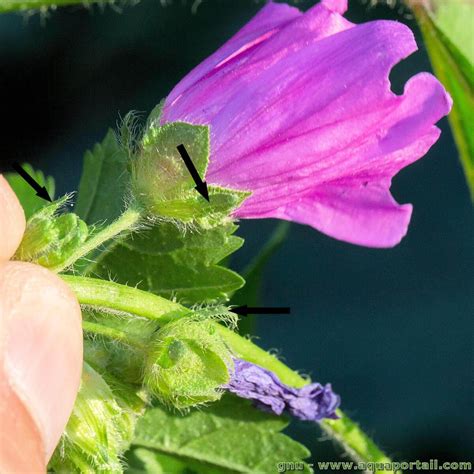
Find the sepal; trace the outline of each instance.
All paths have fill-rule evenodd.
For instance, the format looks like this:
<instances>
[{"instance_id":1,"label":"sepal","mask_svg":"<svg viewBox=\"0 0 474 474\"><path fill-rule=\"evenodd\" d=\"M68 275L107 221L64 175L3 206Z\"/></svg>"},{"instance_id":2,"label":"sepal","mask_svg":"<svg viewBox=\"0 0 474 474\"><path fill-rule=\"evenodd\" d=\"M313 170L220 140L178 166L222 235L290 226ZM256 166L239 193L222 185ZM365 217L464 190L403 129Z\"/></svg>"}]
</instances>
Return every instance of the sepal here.
<instances>
[{"instance_id":1,"label":"sepal","mask_svg":"<svg viewBox=\"0 0 474 474\"><path fill-rule=\"evenodd\" d=\"M176 122L159 126L159 105L152 113L141 141L141 145L132 164L132 194L146 210L148 214L158 219L187 224L196 223L207 229L225 221L234 209L238 208L250 193L236 190L222 188L218 186L208 186L209 202L196 190L197 183L191 174L178 150L178 145L184 145L201 180L205 181L210 151L210 130L208 126L194 125L183 122Z\"/></svg>"}]
</instances>

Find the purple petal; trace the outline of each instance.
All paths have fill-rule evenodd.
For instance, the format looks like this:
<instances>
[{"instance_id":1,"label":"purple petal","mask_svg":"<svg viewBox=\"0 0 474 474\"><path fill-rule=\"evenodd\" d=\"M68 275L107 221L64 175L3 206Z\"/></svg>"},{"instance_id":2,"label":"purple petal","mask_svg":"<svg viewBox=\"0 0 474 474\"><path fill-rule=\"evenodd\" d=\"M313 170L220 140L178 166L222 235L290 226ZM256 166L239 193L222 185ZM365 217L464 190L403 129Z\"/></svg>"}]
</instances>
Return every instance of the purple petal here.
<instances>
[{"instance_id":1,"label":"purple petal","mask_svg":"<svg viewBox=\"0 0 474 474\"><path fill-rule=\"evenodd\" d=\"M189 90L193 86L198 86L203 87L203 83L211 78L213 73L216 73L225 64L234 58L247 56L251 49L274 34L286 24L302 14L299 10L284 4L280 4L268 3L256 16L235 35L213 54L192 70L184 79L180 81L167 98L166 104L173 105L174 116L178 113L183 113L183 108L176 103L179 99L187 104L191 101L188 95L182 96L188 92L194 92ZM168 116L164 122L177 120ZM226 67L227 72L231 67Z\"/></svg>"},{"instance_id":2,"label":"purple petal","mask_svg":"<svg viewBox=\"0 0 474 474\"><path fill-rule=\"evenodd\" d=\"M326 418L337 419L335 412L340 404L340 397L334 393L330 384L326 384L324 387L318 383L314 383L300 389L298 397L292 399L288 401L289 408L289 412L294 416L303 420L316 421Z\"/></svg>"},{"instance_id":3,"label":"purple petal","mask_svg":"<svg viewBox=\"0 0 474 474\"><path fill-rule=\"evenodd\" d=\"M283 5L269 4L240 32L180 83L166 100L162 122L181 120L192 123L211 125L211 158L206 178L209 183L231 188L252 191L251 195L234 214L239 218L275 217L308 224L335 238L370 247L389 247L395 245L406 233L411 214L411 205L398 205L389 192L392 177L401 169L423 156L438 138L439 130L433 125L450 110L451 100L439 82L430 74L420 73L409 81L402 96L391 93L388 76L393 65L417 50L411 31L401 23L385 21L354 25L340 16L347 6L345 0L325 0L304 14Z\"/></svg>"},{"instance_id":4,"label":"purple petal","mask_svg":"<svg viewBox=\"0 0 474 474\"><path fill-rule=\"evenodd\" d=\"M166 99L162 119L163 123L179 120L197 124L208 124L212 122L216 114L232 96L237 97L240 90L259 77L261 72L293 52L303 48L310 42L315 42L320 39L352 26L349 22L320 3L303 15L298 9L282 4L269 3L238 33L213 54L193 70L177 85Z\"/></svg>"},{"instance_id":5,"label":"purple petal","mask_svg":"<svg viewBox=\"0 0 474 474\"><path fill-rule=\"evenodd\" d=\"M261 408L279 415L286 411L298 418L303 420L318 421L324 418L338 418L335 412L340 403L340 398L332 390L330 384L323 386L317 383L310 384L300 389L295 389L284 384L271 372L259 366L237 358L234 362L234 372L230 381L226 388L231 392L243 398L253 400L256 405Z\"/></svg>"}]
</instances>

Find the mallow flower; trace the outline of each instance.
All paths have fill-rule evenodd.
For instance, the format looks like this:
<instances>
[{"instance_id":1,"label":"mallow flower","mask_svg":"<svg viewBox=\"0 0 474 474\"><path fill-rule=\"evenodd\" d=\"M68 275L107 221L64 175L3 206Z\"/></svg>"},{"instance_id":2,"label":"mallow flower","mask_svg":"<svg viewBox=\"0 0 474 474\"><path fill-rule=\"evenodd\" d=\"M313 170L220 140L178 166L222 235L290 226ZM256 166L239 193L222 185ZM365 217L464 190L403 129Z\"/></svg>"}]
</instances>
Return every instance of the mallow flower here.
<instances>
[{"instance_id":1,"label":"mallow flower","mask_svg":"<svg viewBox=\"0 0 474 474\"><path fill-rule=\"evenodd\" d=\"M298 389L283 384L275 374L265 368L241 359L234 359L234 369L230 381L224 388L240 397L252 400L261 409L280 415L286 412L302 420L319 421L325 418L337 418L336 411L340 403L340 397L333 392L330 383L323 386L318 383L312 383Z\"/></svg>"},{"instance_id":2,"label":"mallow flower","mask_svg":"<svg viewBox=\"0 0 474 474\"><path fill-rule=\"evenodd\" d=\"M376 21L355 25L341 16L347 9L347 0L323 0L305 13L284 4L269 3L240 31L181 80L165 100L160 123L181 122L210 126L210 161L205 178L208 184L252 193L233 213L235 218L279 218L309 225L337 239L370 247L392 247L406 234L412 211L411 204L398 205L389 191L392 177L401 169L423 156L439 137L440 131L434 124L450 111L451 99L436 78L427 73L417 74L408 81L401 96L391 92L388 76L394 65L417 49L413 35L407 26L395 21Z\"/></svg>"}]
</instances>

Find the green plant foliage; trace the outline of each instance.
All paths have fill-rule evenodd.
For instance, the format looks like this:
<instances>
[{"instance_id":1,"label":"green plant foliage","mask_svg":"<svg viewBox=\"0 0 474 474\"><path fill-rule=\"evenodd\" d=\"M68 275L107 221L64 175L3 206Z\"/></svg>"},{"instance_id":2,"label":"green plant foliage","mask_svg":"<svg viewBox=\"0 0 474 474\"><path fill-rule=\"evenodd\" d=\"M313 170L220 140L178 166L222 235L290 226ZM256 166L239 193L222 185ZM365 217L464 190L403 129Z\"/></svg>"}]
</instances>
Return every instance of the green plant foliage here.
<instances>
[{"instance_id":1,"label":"green plant foliage","mask_svg":"<svg viewBox=\"0 0 474 474\"><path fill-rule=\"evenodd\" d=\"M123 383L141 386L143 379L143 372L146 350L140 350L131 343L136 343L144 347L151 335L158 329L157 325L137 318L117 316L113 317L109 315L83 310L84 328L85 335L84 346L84 358L94 363L94 367L117 378ZM88 323L93 323L93 328L99 328L103 331L111 333L109 337L88 333ZM127 341L121 343L116 334L125 334Z\"/></svg>"},{"instance_id":2,"label":"green plant foliage","mask_svg":"<svg viewBox=\"0 0 474 474\"><path fill-rule=\"evenodd\" d=\"M110 276L116 281L143 289L168 298L176 298L180 301L187 304L222 301L228 300L233 292L243 286L244 280L232 270L217 265L221 260L241 247L243 240L233 234L238 227L231 223L210 229L195 228L185 232L170 223L162 223L120 242L96 264L93 270L94 274L106 278Z\"/></svg>"},{"instance_id":3,"label":"green plant foliage","mask_svg":"<svg viewBox=\"0 0 474 474\"><path fill-rule=\"evenodd\" d=\"M217 402L201 410L195 410L185 415L177 414L160 407L151 409L138 421L133 444L155 450L159 453L174 457L184 463L196 474L240 473L266 473L277 472L277 463L283 460L291 462L300 462L311 453L304 447L280 432L288 425L284 418L265 413L251 406L248 401L227 395ZM299 472L311 472L309 466L305 465L305 470Z\"/></svg>"},{"instance_id":4,"label":"green plant foliage","mask_svg":"<svg viewBox=\"0 0 474 474\"><path fill-rule=\"evenodd\" d=\"M471 65L474 64L474 45L472 35L472 31L474 10L474 6L471 0L458 0L454 1L438 0L431 0L432 4L431 9L434 21L441 32L451 40L453 44L465 58L469 61Z\"/></svg>"},{"instance_id":5,"label":"green plant foliage","mask_svg":"<svg viewBox=\"0 0 474 474\"><path fill-rule=\"evenodd\" d=\"M106 472L122 472L122 454L128 447L132 440L137 414L143 411L143 402L132 393L126 393L125 397L120 396L124 393L120 386L115 387L110 381L106 382L102 376L85 362L82 378L81 386L71 415L63 436L50 462L50 467L56 472L72 472L85 473Z\"/></svg>"},{"instance_id":6,"label":"green plant foliage","mask_svg":"<svg viewBox=\"0 0 474 474\"><path fill-rule=\"evenodd\" d=\"M4 13L18 11L27 11L36 9L41 10L54 9L59 6L78 5L89 6L96 3L99 4L111 4L115 2L112 0L0 0L0 13Z\"/></svg>"},{"instance_id":7,"label":"green plant foliage","mask_svg":"<svg viewBox=\"0 0 474 474\"><path fill-rule=\"evenodd\" d=\"M243 286L244 280L234 272L217 264L222 260L242 246L243 240L233 235L237 228L227 217L230 210L240 203L246 194L210 187L211 206L194 189L195 184L177 151L177 145L185 143L199 172L204 175L208 160L209 146L209 128L180 123L159 127L155 126L159 111L159 106L152 111L144 135L139 140L129 119L122 128L121 140L110 130L103 141L86 154L76 207L76 213L89 224L108 223L119 216L127 199L131 199L129 165L132 161L134 194L145 206L159 197L163 198L167 208L176 211L160 220L152 219L152 227L114 241L100 257L97 252L89 257L94 263L76 265L76 273L90 273L131 285L170 298L175 297L188 304L223 301L228 300L233 292ZM163 167L167 170L174 169L173 180L166 189L166 183L157 183L164 175ZM189 215L201 218L198 222L190 223ZM181 191L187 195L183 199L179 198ZM176 189L174 177L180 182Z\"/></svg>"},{"instance_id":8,"label":"green plant foliage","mask_svg":"<svg viewBox=\"0 0 474 474\"><path fill-rule=\"evenodd\" d=\"M158 453L154 451L143 448L137 448L130 452L127 458L127 463L128 467L126 471L129 474L191 474L192 472L186 466L186 464L173 457Z\"/></svg>"},{"instance_id":9,"label":"green plant foliage","mask_svg":"<svg viewBox=\"0 0 474 474\"><path fill-rule=\"evenodd\" d=\"M113 130L109 130L101 144L96 144L92 150L85 153L84 158L83 172L81 177L75 211L87 224L109 223L118 217L124 210L126 196L130 181L130 177L128 169L129 157L127 150L122 146Z\"/></svg>"},{"instance_id":10,"label":"green plant foliage","mask_svg":"<svg viewBox=\"0 0 474 474\"><path fill-rule=\"evenodd\" d=\"M20 176L16 173L7 173L5 176L10 185L17 196L25 212L26 219L28 219L36 212L50 203L37 196L35 192L27 182ZM49 176L46 176L40 171L35 170L30 164L23 164L22 167L41 187L46 187L49 195L54 200L55 188L55 183L53 178Z\"/></svg>"},{"instance_id":11,"label":"green plant foliage","mask_svg":"<svg viewBox=\"0 0 474 474\"><path fill-rule=\"evenodd\" d=\"M429 4L416 3L413 10L420 26L428 53L430 57L435 72L452 96L454 103L452 111L448 117L453 131L468 184L470 188L472 198L474 199L474 66L474 44L472 40L472 20L474 16L474 6L471 2L457 1L434 0Z\"/></svg>"}]
</instances>

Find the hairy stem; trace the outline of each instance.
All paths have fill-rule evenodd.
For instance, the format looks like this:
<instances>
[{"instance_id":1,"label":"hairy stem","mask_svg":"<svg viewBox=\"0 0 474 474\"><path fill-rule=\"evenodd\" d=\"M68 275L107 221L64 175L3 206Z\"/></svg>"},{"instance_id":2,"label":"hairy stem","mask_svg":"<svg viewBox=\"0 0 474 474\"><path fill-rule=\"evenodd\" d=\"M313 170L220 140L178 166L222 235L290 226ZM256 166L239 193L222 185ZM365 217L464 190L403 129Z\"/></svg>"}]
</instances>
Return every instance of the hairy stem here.
<instances>
[{"instance_id":1,"label":"hairy stem","mask_svg":"<svg viewBox=\"0 0 474 474\"><path fill-rule=\"evenodd\" d=\"M108 226L98 232L89 239L66 260L59 265L49 269L58 273L66 269L76 262L79 259L85 256L104 243L124 232L134 228L141 218L141 213L138 209L131 207L124 212L124 213Z\"/></svg>"},{"instance_id":2,"label":"hairy stem","mask_svg":"<svg viewBox=\"0 0 474 474\"><path fill-rule=\"evenodd\" d=\"M82 325L83 331L91 334L103 336L123 343L129 345L142 349L142 346L137 347L136 342L131 339L126 332L121 330L89 321L83 320Z\"/></svg>"},{"instance_id":3,"label":"hairy stem","mask_svg":"<svg viewBox=\"0 0 474 474\"><path fill-rule=\"evenodd\" d=\"M191 313L189 309L177 303L141 290L116 283L92 278L62 275L63 280L72 288L81 304L89 305L137 315L149 319L165 323ZM391 461L362 430L361 428L340 410L338 410L339 420L323 420L320 424L321 428L332 438L336 440L353 459L370 463L387 463ZM220 324L214 323L221 336L229 345L237 356L270 370L276 374L282 382L290 386L299 387L306 385L309 381L283 363L274 356L257 346L251 341L241 336ZM370 472L388 473L394 471L376 469Z\"/></svg>"},{"instance_id":4,"label":"hairy stem","mask_svg":"<svg viewBox=\"0 0 474 474\"><path fill-rule=\"evenodd\" d=\"M390 463L391 461L377 446L372 439L365 434L360 427L340 410L336 410L340 419L334 420L325 419L319 423L321 427L330 438L335 439L354 460L375 463ZM228 343L238 357L261 366L275 373L284 384L299 388L311 382L293 370L275 357L245 338L223 326L217 325L221 335ZM369 472L384 473L389 473L394 471L376 469Z\"/></svg>"},{"instance_id":5,"label":"hairy stem","mask_svg":"<svg viewBox=\"0 0 474 474\"><path fill-rule=\"evenodd\" d=\"M164 324L177 317L192 313L191 310L169 300L142 290L113 282L94 278L68 275L61 275L61 278L72 288L80 303L98 308L105 308L110 309L124 313L134 314L147 319L161 322Z\"/></svg>"}]
</instances>

